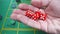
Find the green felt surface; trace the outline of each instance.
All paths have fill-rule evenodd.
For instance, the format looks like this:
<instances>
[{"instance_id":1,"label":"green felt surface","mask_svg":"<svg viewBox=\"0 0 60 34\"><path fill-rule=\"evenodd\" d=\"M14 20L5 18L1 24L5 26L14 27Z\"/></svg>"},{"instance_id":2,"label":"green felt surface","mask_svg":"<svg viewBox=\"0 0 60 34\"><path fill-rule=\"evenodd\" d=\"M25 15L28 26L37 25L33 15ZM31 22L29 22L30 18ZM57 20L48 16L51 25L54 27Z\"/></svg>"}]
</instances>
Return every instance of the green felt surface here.
<instances>
[{"instance_id":1,"label":"green felt surface","mask_svg":"<svg viewBox=\"0 0 60 34\"><path fill-rule=\"evenodd\" d=\"M3 17L2 21L0 21L0 34L47 34L45 32L37 30L26 25L20 22L16 21L16 24L14 25L10 25L15 21L11 19L10 16L13 11L12 5L13 3L16 4L17 7L20 3L23 3L30 4L30 1L32 0L21 0L21 2L16 3L16 1L14 0L0 0L0 13ZM17 9L19 7L15 8Z\"/></svg>"}]
</instances>

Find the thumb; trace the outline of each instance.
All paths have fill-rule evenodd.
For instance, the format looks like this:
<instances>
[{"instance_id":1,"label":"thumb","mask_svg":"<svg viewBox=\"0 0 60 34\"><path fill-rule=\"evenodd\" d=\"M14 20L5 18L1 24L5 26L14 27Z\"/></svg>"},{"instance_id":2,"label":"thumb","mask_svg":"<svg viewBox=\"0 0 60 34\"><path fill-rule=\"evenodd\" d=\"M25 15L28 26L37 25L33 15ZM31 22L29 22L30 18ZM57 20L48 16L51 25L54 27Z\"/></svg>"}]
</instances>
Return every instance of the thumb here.
<instances>
[{"instance_id":1,"label":"thumb","mask_svg":"<svg viewBox=\"0 0 60 34\"><path fill-rule=\"evenodd\" d=\"M43 6L48 6L51 1L52 0L32 0L31 3L32 5L39 8Z\"/></svg>"}]
</instances>

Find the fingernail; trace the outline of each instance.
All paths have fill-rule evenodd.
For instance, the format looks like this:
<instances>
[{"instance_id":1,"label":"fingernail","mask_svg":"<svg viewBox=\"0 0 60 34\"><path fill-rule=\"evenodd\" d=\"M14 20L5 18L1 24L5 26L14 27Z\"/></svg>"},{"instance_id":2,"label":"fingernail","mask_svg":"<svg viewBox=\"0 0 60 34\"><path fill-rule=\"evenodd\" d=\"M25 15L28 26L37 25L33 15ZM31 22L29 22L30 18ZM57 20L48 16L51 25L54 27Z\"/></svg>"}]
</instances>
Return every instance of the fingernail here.
<instances>
[{"instance_id":1,"label":"fingernail","mask_svg":"<svg viewBox=\"0 0 60 34\"><path fill-rule=\"evenodd\" d=\"M19 14L18 16L17 14L17 19L23 18L21 17L23 16Z\"/></svg>"},{"instance_id":2,"label":"fingernail","mask_svg":"<svg viewBox=\"0 0 60 34\"><path fill-rule=\"evenodd\" d=\"M11 17L12 19L16 20L17 16L17 14L12 14Z\"/></svg>"}]
</instances>

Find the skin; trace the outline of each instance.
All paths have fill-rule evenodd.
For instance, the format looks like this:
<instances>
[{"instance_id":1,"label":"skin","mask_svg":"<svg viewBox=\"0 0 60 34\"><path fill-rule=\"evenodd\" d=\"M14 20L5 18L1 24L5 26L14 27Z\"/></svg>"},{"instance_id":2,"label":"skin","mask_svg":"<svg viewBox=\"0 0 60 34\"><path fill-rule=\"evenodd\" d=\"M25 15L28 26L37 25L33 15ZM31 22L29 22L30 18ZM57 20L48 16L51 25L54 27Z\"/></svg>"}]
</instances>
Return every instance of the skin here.
<instances>
[{"instance_id":1,"label":"skin","mask_svg":"<svg viewBox=\"0 0 60 34\"><path fill-rule=\"evenodd\" d=\"M37 29L42 30L50 34L60 34L60 6L59 2L60 4L60 0L31 0L31 5L23 4L19 4L18 8L19 6L19 9L14 9L14 10L11 16L12 19L20 21L24 23L24 24L28 24L27 25ZM25 16L25 10L28 10L29 9L35 12L36 10L40 10L41 6L43 8L43 7L47 7L42 10L42 13L46 13L47 14L47 18L44 22L43 20L39 20L35 21Z\"/></svg>"}]
</instances>

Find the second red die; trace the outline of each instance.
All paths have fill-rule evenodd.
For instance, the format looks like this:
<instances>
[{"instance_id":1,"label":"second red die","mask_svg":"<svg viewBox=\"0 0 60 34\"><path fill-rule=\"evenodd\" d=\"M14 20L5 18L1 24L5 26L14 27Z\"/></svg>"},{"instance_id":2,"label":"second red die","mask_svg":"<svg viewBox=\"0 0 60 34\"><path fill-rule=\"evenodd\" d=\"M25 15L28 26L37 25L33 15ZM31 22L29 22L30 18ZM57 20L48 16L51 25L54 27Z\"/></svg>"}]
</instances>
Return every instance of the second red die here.
<instances>
[{"instance_id":1,"label":"second red die","mask_svg":"<svg viewBox=\"0 0 60 34\"><path fill-rule=\"evenodd\" d=\"M38 19L37 14L35 14L31 17L33 20L37 20Z\"/></svg>"},{"instance_id":2,"label":"second red die","mask_svg":"<svg viewBox=\"0 0 60 34\"><path fill-rule=\"evenodd\" d=\"M41 12L36 11L35 13L38 18L40 17L41 13Z\"/></svg>"}]
</instances>

